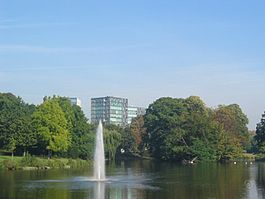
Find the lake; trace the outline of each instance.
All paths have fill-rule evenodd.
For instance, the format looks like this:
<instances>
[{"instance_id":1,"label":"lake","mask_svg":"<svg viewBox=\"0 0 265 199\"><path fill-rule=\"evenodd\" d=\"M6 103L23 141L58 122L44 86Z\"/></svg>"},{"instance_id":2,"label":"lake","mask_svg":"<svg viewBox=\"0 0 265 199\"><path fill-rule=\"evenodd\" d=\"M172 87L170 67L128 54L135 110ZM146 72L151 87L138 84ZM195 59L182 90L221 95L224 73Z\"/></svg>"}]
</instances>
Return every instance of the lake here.
<instances>
[{"instance_id":1,"label":"lake","mask_svg":"<svg viewBox=\"0 0 265 199\"><path fill-rule=\"evenodd\" d=\"M137 160L131 161L122 161L106 165L106 172L108 180L104 182L94 182L92 178L92 168L75 170L71 169L58 170L54 169L49 170L29 171L0 171L0 198L7 199L15 198L28 199L84 199L101 199L105 198L110 199L131 199L135 198L140 199L208 199L260 199L265 198L265 163L260 162L251 164L243 162L235 164L231 163L226 164L210 163L201 163L194 165L184 165L155 161Z\"/></svg>"}]
</instances>

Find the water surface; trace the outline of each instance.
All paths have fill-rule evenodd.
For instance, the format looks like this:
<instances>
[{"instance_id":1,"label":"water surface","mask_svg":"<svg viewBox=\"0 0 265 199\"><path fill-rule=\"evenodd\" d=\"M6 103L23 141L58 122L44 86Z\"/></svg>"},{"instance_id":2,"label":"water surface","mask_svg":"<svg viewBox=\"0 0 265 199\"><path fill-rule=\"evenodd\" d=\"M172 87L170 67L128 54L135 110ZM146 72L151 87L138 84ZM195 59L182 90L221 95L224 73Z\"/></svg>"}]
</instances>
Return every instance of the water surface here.
<instances>
[{"instance_id":1,"label":"water surface","mask_svg":"<svg viewBox=\"0 0 265 199\"><path fill-rule=\"evenodd\" d=\"M119 162L115 164L107 164L106 169L107 181L98 182L92 180L92 168L76 170L71 169L67 170L52 170L30 171L0 171L0 198L7 199L11 198L32 199L50 199L54 198L59 199L79 199L83 198L90 199L131 199L135 198L140 199L185 199L192 198L203 199L207 198L212 199L260 199L265 198L265 163L255 163L251 165L243 163L233 164L226 164L208 163L186 166L170 163L164 163L153 161L129 161L125 162Z\"/></svg>"}]
</instances>

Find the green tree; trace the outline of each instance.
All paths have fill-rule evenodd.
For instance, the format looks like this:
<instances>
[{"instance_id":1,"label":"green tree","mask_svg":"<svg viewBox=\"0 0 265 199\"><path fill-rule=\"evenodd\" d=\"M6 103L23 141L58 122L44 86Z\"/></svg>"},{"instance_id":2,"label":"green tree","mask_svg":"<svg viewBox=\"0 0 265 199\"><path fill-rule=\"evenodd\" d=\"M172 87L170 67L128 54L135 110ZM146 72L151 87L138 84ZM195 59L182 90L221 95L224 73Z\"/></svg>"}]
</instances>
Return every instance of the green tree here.
<instances>
[{"instance_id":1,"label":"green tree","mask_svg":"<svg viewBox=\"0 0 265 199\"><path fill-rule=\"evenodd\" d=\"M123 129L122 134L122 138L121 143L119 148L124 150L123 154L131 154L137 152L137 147L135 138L132 134L131 129L129 127L125 127L127 128Z\"/></svg>"},{"instance_id":2,"label":"green tree","mask_svg":"<svg viewBox=\"0 0 265 199\"><path fill-rule=\"evenodd\" d=\"M67 154L71 157L75 158L90 159L93 157L94 143L95 133L92 132L92 126L88 123L88 119L85 116L85 115L79 106L73 105L72 105L68 97L52 96L54 97L46 97L45 96L44 101L49 100L51 100L59 104L60 107L64 113L65 117L67 121L67 130L69 131L71 138L71 145L68 149L67 153L61 153L61 155L65 155Z\"/></svg>"},{"instance_id":3,"label":"green tree","mask_svg":"<svg viewBox=\"0 0 265 199\"><path fill-rule=\"evenodd\" d=\"M71 157L78 157L84 159L92 159L93 157L95 134L92 127L88 122L88 120L85 116L85 115L79 106L73 105L72 107L74 115L73 120L73 125L71 133L72 139L72 144L70 148L69 149L69 153Z\"/></svg>"},{"instance_id":4,"label":"green tree","mask_svg":"<svg viewBox=\"0 0 265 199\"><path fill-rule=\"evenodd\" d=\"M239 157L242 155L243 151L244 148L246 151L251 143L250 135L247 127L248 121L248 117L244 114L239 105L235 104L230 104L232 105L224 106L226 105L221 105L216 109L213 112L212 116L214 121L216 121L223 129L225 133L224 151L223 154L222 159L230 159L234 158Z\"/></svg>"},{"instance_id":5,"label":"green tree","mask_svg":"<svg viewBox=\"0 0 265 199\"><path fill-rule=\"evenodd\" d=\"M192 96L186 99L176 98L178 99L169 98L160 98L150 105L144 118L145 125L148 136L148 141L152 155L160 159L173 160L191 159L195 157L202 160L219 160L236 156L242 151L238 147L239 142L235 144L233 139L229 139L230 138L220 123L214 119L214 111L206 107L203 101L198 96ZM231 140L234 142L231 144Z\"/></svg>"},{"instance_id":6,"label":"green tree","mask_svg":"<svg viewBox=\"0 0 265 199\"><path fill-rule=\"evenodd\" d=\"M242 145L246 145L249 144L249 134L247 126L248 122L248 118L247 117L243 112L239 105L235 104L232 104L227 106L221 105L214 111L214 115L213 116L215 121L222 125L223 129L230 135L234 138L239 140L239 141Z\"/></svg>"},{"instance_id":7,"label":"green tree","mask_svg":"<svg viewBox=\"0 0 265 199\"><path fill-rule=\"evenodd\" d=\"M33 114L33 123L34 129L38 135L39 140L44 147L48 150L50 156L51 152L62 152L67 151L70 145L71 141L71 137L67 127L67 121L65 117L65 115L58 102L55 101L50 99L46 99L41 105L37 107L36 111Z\"/></svg>"},{"instance_id":8,"label":"green tree","mask_svg":"<svg viewBox=\"0 0 265 199\"><path fill-rule=\"evenodd\" d=\"M17 144L19 149L20 147L23 151L23 156L25 156L29 149L37 144L37 136L33 129L31 124L32 122L32 115L35 110L35 105L30 105L26 104L24 107L24 109L25 115L22 117L23 125L20 133L17 134Z\"/></svg>"},{"instance_id":9,"label":"green tree","mask_svg":"<svg viewBox=\"0 0 265 199\"><path fill-rule=\"evenodd\" d=\"M31 114L35 108L34 105L29 105L23 102L21 98L14 95L10 93L0 93L0 148L9 151L13 154L17 147L23 147L24 150L27 150L28 148L36 143L36 139L30 127L30 120Z\"/></svg>"},{"instance_id":10,"label":"green tree","mask_svg":"<svg viewBox=\"0 0 265 199\"><path fill-rule=\"evenodd\" d=\"M265 111L264 114L262 116L261 121L257 124L256 131L255 139L257 143L257 146L258 152L265 154Z\"/></svg>"},{"instance_id":11,"label":"green tree","mask_svg":"<svg viewBox=\"0 0 265 199\"><path fill-rule=\"evenodd\" d=\"M184 159L184 156L188 154L189 146L186 140L186 132L183 126L186 119L187 112L187 108L185 105L185 99L160 98L150 105L147 109L144 122L149 136L149 144L151 152L155 157L163 159L174 159L179 160Z\"/></svg>"},{"instance_id":12,"label":"green tree","mask_svg":"<svg viewBox=\"0 0 265 199\"><path fill-rule=\"evenodd\" d=\"M67 128L71 133L74 123L74 118L75 120L74 115L75 114L74 111L73 106L71 104L70 99L66 97L55 96L51 97L48 98L54 101L58 102L59 105L63 111L65 115L65 117L67 121Z\"/></svg>"},{"instance_id":13,"label":"green tree","mask_svg":"<svg viewBox=\"0 0 265 199\"><path fill-rule=\"evenodd\" d=\"M110 160L112 160L115 158L117 151L121 144L122 140L123 129L121 127L114 125L108 125L104 127L103 134L104 139L105 153L106 157Z\"/></svg>"}]
</instances>

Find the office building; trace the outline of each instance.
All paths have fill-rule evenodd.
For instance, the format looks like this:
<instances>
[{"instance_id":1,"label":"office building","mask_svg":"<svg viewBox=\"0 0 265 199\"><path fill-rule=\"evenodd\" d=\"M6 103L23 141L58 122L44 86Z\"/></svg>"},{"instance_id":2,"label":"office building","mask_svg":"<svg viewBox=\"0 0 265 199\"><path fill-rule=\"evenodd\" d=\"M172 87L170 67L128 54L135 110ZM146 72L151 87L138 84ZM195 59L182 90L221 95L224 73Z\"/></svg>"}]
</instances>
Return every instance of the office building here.
<instances>
[{"instance_id":1,"label":"office building","mask_svg":"<svg viewBox=\"0 0 265 199\"><path fill-rule=\"evenodd\" d=\"M128 103L128 99L115 97L109 96L105 97L93 98L91 100L91 122L95 124L97 124L101 119L104 124L113 124L118 125L124 127L127 125L127 115Z\"/></svg>"},{"instance_id":2,"label":"office building","mask_svg":"<svg viewBox=\"0 0 265 199\"><path fill-rule=\"evenodd\" d=\"M137 117L138 116L137 113L138 109L137 111L137 107L133 107L132 106L128 107L128 109L127 114L128 112L127 117L127 123L130 124L131 124L133 118Z\"/></svg>"},{"instance_id":3,"label":"office building","mask_svg":"<svg viewBox=\"0 0 265 199\"><path fill-rule=\"evenodd\" d=\"M146 111L146 109L141 107L139 107L129 106L128 109L127 114L128 112L127 117L127 124L131 124L133 118L138 117L136 116L144 115Z\"/></svg>"},{"instance_id":4,"label":"office building","mask_svg":"<svg viewBox=\"0 0 265 199\"><path fill-rule=\"evenodd\" d=\"M72 105L76 105L80 107L81 107L81 100L79 98L75 97L71 98L69 98Z\"/></svg>"},{"instance_id":5,"label":"office building","mask_svg":"<svg viewBox=\"0 0 265 199\"><path fill-rule=\"evenodd\" d=\"M141 107L137 107L137 116L141 115L145 115L146 111L146 108Z\"/></svg>"}]
</instances>

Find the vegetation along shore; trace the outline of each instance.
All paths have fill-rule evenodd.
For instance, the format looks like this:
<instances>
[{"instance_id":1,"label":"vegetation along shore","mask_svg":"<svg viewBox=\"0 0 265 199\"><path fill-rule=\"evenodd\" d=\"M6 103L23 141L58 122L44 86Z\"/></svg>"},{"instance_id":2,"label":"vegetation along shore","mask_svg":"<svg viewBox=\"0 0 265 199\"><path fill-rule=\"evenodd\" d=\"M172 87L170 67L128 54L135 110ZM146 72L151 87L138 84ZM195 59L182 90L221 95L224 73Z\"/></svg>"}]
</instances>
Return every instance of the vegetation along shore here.
<instances>
[{"instance_id":1,"label":"vegetation along shore","mask_svg":"<svg viewBox=\"0 0 265 199\"><path fill-rule=\"evenodd\" d=\"M158 159L168 161L225 161L241 159L263 159L265 152L265 122L263 114L255 132L247 129L248 119L238 104L221 105L216 108L209 108L197 95L186 98L174 98L166 97L158 99L149 105L145 115L134 118L130 126L123 128L113 125L104 125L105 154L108 161L117 158L133 157L149 159ZM0 168L13 169L31 167L43 169L52 168L66 168L85 165L89 165L93 157L95 134L95 126L90 123L80 107L71 104L68 98L59 96L45 97L41 105L28 104L18 97L11 93L0 93L0 154Z\"/></svg>"}]
</instances>

